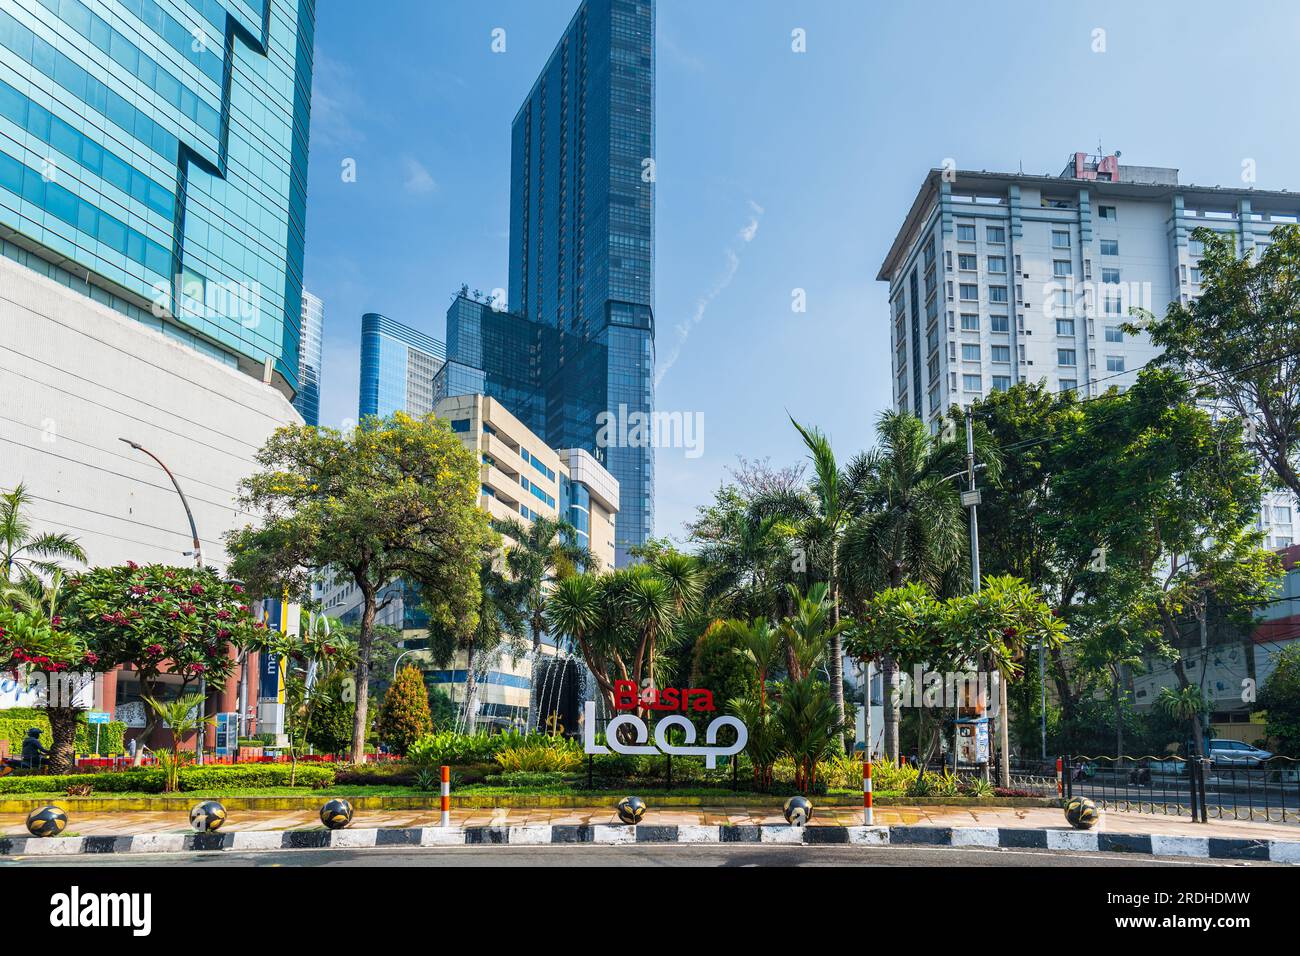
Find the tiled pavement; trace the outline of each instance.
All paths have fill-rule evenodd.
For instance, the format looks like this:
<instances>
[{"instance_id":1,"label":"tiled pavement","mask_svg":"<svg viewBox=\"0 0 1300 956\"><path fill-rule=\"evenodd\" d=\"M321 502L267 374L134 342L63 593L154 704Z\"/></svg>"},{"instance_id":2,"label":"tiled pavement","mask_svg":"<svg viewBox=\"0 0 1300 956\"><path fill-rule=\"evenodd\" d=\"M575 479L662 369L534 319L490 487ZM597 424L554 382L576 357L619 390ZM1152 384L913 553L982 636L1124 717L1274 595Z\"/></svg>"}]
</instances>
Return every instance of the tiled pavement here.
<instances>
[{"instance_id":1,"label":"tiled pavement","mask_svg":"<svg viewBox=\"0 0 1300 956\"><path fill-rule=\"evenodd\" d=\"M875 824L887 826L914 825L933 827L1033 827L1068 828L1061 810L1042 808L992 808L886 807L875 810ZM1115 832L1286 840L1300 840L1300 826L1286 824L1227 820L1196 824L1188 818L1109 811L1101 827ZM618 822L612 807L492 809L452 810L452 824L457 827L614 824ZM69 835L117 835L188 832L188 822L184 814L143 811L72 815L67 831ZM652 805L645 819L645 824L714 826L723 825L784 824L776 799L770 812L755 807L675 808L656 810ZM233 811L223 831L295 829L321 827L317 814L307 811ZM352 825L367 828L421 827L438 826L438 811L416 810L408 811L361 811ZM850 807L816 807L812 825L860 826L863 811ZM26 836L23 814L0 814L0 835Z\"/></svg>"}]
</instances>

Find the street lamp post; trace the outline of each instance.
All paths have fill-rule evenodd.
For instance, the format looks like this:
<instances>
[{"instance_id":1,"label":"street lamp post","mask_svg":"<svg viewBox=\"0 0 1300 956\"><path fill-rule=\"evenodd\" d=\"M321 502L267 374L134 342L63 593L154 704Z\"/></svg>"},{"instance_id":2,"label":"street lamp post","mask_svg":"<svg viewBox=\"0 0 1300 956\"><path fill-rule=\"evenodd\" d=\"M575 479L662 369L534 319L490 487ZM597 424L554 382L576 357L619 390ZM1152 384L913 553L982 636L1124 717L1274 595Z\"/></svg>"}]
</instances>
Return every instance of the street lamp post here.
<instances>
[{"instance_id":1,"label":"street lamp post","mask_svg":"<svg viewBox=\"0 0 1300 956\"><path fill-rule=\"evenodd\" d=\"M139 444L127 438L119 438L135 450L146 454L158 464L168 476L180 498L186 514L192 536L193 548L192 554L197 568L202 569L203 565L200 540L192 513L184 493L175 477L168 467L154 454Z\"/></svg>"},{"instance_id":2,"label":"street lamp post","mask_svg":"<svg viewBox=\"0 0 1300 956\"><path fill-rule=\"evenodd\" d=\"M119 439L135 450L145 454L156 462L163 470L171 481L183 505L190 529L193 545L193 552L196 568L202 570L203 566L200 541L193 515L185 495L173 473L158 457L138 443L124 437ZM203 720L206 708L206 680L200 677L200 692L204 697L199 706L200 721L196 734L195 751L197 764L203 764L203 750L206 735L205 730L206 724Z\"/></svg>"},{"instance_id":3,"label":"street lamp post","mask_svg":"<svg viewBox=\"0 0 1300 956\"><path fill-rule=\"evenodd\" d=\"M392 682L395 683L399 665L401 661L405 656L416 653L417 653L425 648L414 648L416 649L405 650L399 655L394 664L392 679Z\"/></svg>"}]
</instances>

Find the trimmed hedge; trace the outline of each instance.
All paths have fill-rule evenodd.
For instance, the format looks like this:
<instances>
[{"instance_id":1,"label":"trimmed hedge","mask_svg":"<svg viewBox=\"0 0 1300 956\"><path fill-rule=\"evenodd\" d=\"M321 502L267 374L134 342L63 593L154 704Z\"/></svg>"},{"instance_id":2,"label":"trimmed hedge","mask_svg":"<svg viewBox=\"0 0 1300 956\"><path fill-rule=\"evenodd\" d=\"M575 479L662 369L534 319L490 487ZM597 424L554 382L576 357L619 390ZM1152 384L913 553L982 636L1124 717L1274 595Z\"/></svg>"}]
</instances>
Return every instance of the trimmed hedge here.
<instances>
[{"instance_id":1,"label":"trimmed hedge","mask_svg":"<svg viewBox=\"0 0 1300 956\"><path fill-rule=\"evenodd\" d=\"M91 785L93 794L131 792L162 793L164 784L164 771L154 768L142 768L133 770L61 775L12 775L0 779L0 794L45 793L61 793L71 786ZM291 766L285 764L190 766L180 770L180 790L185 791L281 787L289 786ZM333 768L310 765L299 765L294 786L306 789L333 785L336 776Z\"/></svg>"},{"instance_id":2,"label":"trimmed hedge","mask_svg":"<svg viewBox=\"0 0 1300 956\"><path fill-rule=\"evenodd\" d=\"M41 743L48 748L52 745L48 715L40 708L14 708L0 711L0 739L8 739L11 757L20 756L22 742L31 727L38 727L42 729ZM124 752L125 723L111 722L99 726L99 754L120 754ZM75 751L79 754L95 753L96 728L88 724L84 713L79 716L76 730Z\"/></svg>"}]
</instances>

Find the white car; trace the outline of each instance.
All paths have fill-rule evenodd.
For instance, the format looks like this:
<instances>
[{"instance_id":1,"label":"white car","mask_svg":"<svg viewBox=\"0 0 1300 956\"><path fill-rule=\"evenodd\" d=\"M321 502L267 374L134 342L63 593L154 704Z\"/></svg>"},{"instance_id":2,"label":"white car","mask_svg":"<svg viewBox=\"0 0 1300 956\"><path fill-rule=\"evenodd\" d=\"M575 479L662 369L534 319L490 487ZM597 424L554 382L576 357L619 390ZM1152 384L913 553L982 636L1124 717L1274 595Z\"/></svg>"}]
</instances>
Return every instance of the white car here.
<instances>
[{"instance_id":1,"label":"white car","mask_svg":"<svg viewBox=\"0 0 1300 956\"><path fill-rule=\"evenodd\" d=\"M1272 757L1272 753L1252 746L1243 742L1229 739L1211 739L1208 746L1209 757L1216 766L1242 766L1257 767Z\"/></svg>"}]
</instances>

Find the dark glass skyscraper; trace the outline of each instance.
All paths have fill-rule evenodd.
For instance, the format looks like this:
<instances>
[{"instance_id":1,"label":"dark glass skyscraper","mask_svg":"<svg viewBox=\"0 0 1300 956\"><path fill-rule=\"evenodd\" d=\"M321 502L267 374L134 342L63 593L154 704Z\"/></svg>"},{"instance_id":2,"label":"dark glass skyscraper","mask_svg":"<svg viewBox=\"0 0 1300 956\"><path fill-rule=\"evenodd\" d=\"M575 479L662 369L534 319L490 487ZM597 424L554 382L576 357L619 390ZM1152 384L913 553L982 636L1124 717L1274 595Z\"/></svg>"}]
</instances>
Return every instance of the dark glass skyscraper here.
<instances>
[{"instance_id":1,"label":"dark glass skyscraper","mask_svg":"<svg viewBox=\"0 0 1300 956\"><path fill-rule=\"evenodd\" d=\"M620 482L621 504L616 531L617 563L626 564L629 547L643 543L653 532L654 448L646 446L597 448L598 415L606 411L622 416L653 411L654 327L654 0L584 0L517 114L513 123L509 294L511 311L553 335L541 358L545 426L540 432L551 446L591 449ZM511 408L527 422L527 411Z\"/></svg>"}]
</instances>

